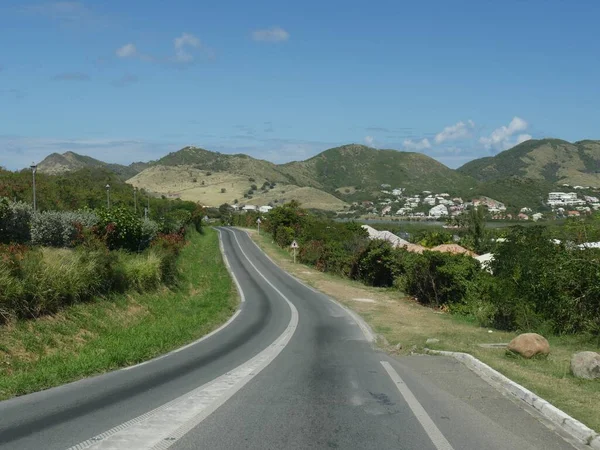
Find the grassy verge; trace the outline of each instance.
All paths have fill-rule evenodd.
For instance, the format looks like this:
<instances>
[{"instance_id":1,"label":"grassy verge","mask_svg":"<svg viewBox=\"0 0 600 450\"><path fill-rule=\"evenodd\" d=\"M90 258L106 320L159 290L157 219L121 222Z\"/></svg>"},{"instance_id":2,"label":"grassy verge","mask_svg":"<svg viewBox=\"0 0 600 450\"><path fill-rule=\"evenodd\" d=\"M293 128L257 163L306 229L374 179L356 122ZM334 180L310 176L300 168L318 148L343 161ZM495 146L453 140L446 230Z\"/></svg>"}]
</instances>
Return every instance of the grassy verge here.
<instances>
[{"instance_id":1,"label":"grassy verge","mask_svg":"<svg viewBox=\"0 0 600 450\"><path fill-rule=\"evenodd\" d=\"M305 282L350 307L363 316L377 334L382 337L378 343L387 351L399 354L422 351L428 338L439 339L439 343L426 345L432 349L467 352L471 354L566 412L595 430L600 430L600 382L576 379L570 373L570 357L575 352L585 350L599 351L594 343L579 337L548 337L551 347L551 355L546 359L525 359L507 356L504 349L484 349L477 344L509 342L516 334L482 328L464 318L450 315L424 307L395 290L369 287L357 282L317 271L307 266L293 263L290 254L276 245L267 234L258 236L255 231L249 231L258 245L282 267Z\"/></svg>"},{"instance_id":2,"label":"grassy verge","mask_svg":"<svg viewBox=\"0 0 600 450\"><path fill-rule=\"evenodd\" d=\"M191 233L189 243L181 252L178 262L179 280L178 287L172 289L162 288L155 292L142 294L116 295L64 308L59 313L34 320L12 322L0 327L0 400L44 389L88 376L112 370L147 360L207 334L230 317L237 306L237 297L228 273L222 261L216 231L209 229L203 234Z\"/></svg>"}]
</instances>

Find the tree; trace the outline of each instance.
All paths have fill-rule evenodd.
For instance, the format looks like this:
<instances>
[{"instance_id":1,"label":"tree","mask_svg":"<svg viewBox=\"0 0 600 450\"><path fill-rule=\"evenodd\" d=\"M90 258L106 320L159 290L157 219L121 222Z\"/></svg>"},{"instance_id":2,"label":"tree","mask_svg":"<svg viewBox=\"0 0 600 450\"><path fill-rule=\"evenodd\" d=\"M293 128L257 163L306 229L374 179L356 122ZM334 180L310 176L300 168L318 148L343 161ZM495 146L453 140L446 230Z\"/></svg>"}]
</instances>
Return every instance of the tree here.
<instances>
[{"instance_id":1,"label":"tree","mask_svg":"<svg viewBox=\"0 0 600 450\"><path fill-rule=\"evenodd\" d=\"M485 212L483 207L473 207L468 212L465 218L466 234L472 241L473 248L475 252L479 253L483 251L486 244L485 240L486 236L485 224Z\"/></svg>"},{"instance_id":2,"label":"tree","mask_svg":"<svg viewBox=\"0 0 600 450\"><path fill-rule=\"evenodd\" d=\"M256 191L257 189L257 188L256 184L252 184L251 186L251 190Z\"/></svg>"},{"instance_id":3,"label":"tree","mask_svg":"<svg viewBox=\"0 0 600 450\"><path fill-rule=\"evenodd\" d=\"M221 188L220 192L222 193L226 193L226 188Z\"/></svg>"}]
</instances>

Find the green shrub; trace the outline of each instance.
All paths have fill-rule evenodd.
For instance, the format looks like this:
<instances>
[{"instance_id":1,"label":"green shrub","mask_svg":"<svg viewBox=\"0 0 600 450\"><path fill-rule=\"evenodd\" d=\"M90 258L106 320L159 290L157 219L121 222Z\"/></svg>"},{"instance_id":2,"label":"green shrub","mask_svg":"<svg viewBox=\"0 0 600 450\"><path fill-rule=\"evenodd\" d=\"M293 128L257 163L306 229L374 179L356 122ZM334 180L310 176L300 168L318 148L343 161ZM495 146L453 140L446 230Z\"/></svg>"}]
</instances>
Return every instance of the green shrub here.
<instances>
[{"instance_id":1,"label":"green shrub","mask_svg":"<svg viewBox=\"0 0 600 450\"><path fill-rule=\"evenodd\" d=\"M98 219L97 232L104 240L110 250L121 248L132 251L137 251L142 250L145 242L142 233L142 220L134 215L129 209L118 207L108 209L102 209L97 211Z\"/></svg>"},{"instance_id":2,"label":"green shrub","mask_svg":"<svg viewBox=\"0 0 600 450\"><path fill-rule=\"evenodd\" d=\"M388 287L393 285L395 279L404 272L404 267L402 261L403 252L395 250L388 242L376 240L370 242L363 252L357 257L357 269L354 277L367 285Z\"/></svg>"},{"instance_id":3,"label":"green shrub","mask_svg":"<svg viewBox=\"0 0 600 450\"><path fill-rule=\"evenodd\" d=\"M12 202L5 198L0 198L0 243L24 243L29 242L31 238L30 233L30 223L33 212L32 207L28 204L20 201L16 202Z\"/></svg>"},{"instance_id":4,"label":"green shrub","mask_svg":"<svg viewBox=\"0 0 600 450\"><path fill-rule=\"evenodd\" d=\"M275 239L277 243L280 247L287 247L291 244L294 239L295 232L292 228L287 226L281 225L276 230L275 235Z\"/></svg>"},{"instance_id":5,"label":"green shrub","mask_svg":"<svg viewBox=\"0 0 600 450\"><path fill-rule=\"evenodd\" d=\"M64 211L46 211L33 215L31 222L31 240L34 245L39 245L57 247L69 247L75 245L78 241L83 228L91 228L98 222L98 218L94 213L87 211L76 212Z\"/></svg>"},{"instance_id":6,"label":"green shrub","mask_svg":"<svg viewBox=\"0 0 600 450\"><path fill-rule=\"evenodd\" d=\"M421 255L408 253L404 255L404 274L399 277L398 285L405 293L415 296L419 302L425 305L437 307L446 306L461 302L466 295L467 287L481 270L478 262L469 256L427 251Z\"/></svg>"}]
</instances>

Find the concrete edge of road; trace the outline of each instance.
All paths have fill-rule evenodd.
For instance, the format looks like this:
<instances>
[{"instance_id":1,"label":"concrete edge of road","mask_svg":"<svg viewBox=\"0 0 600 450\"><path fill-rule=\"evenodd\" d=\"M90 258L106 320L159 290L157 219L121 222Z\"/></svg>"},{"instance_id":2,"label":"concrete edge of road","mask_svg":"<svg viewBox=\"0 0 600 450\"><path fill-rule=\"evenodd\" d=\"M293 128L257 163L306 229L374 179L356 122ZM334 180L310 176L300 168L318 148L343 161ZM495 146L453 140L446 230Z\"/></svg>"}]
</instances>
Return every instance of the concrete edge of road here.
<instances>
[{"instance_id":1,"label":"concrete edge of road","mask_svg":"<svg viewBox=\"0 0 600 450\"><path fill-rule=\"evenodd\" d=\"M436 355L449 356L454 358L461 362L491 385L508 393L532 407L544 416L548 420L578 441L586 445L595 450L600 450L600 435L593 430L519 384L511 380L497 371L468 353L434 350L425 348L425 353Z\"/></svg>"},{"instance_id":2,"label":"concrete edge of road","mask_svg":"<svg viewBox=\"0 0 600 450\"><path fill-rule=\"evenodd\" d=\"M323 296L346 312L357 324L368 342L374 344L377 339L375 334L371 328L360 316L350 309L336 300L314 288L290 273L282 269L283 272L290 277L316 294ZM264 251L263 251L253 239L249 232L242 228L232 227L247 234L251 242L277 267L282 268Z\"/></svg>"}]
</instances>

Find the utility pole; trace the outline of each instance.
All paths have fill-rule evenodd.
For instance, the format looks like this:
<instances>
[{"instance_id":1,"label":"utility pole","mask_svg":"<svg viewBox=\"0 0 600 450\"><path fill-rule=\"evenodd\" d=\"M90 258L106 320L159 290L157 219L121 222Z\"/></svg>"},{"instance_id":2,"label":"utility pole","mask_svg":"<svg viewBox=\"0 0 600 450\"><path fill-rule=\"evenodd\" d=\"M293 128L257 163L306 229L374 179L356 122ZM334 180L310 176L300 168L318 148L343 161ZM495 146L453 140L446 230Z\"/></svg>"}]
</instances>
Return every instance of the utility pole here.
<instances>
[{"instance_id":1,"label":"utility pole","mask_svg":"<svg viewBox=\"0 0 600 450\"><path fill-rule=\"evenodd\" d=\"M106 185L107 197L107 208L110 209L110 185L108 184Z\"/></svg>"},{"instance_id":2,"label":"utility pole","mask_svg":"<svg viewBox=\"0 0 600 450\"><path fill-rule=\"evenodd\" d=\"M134 213L137 214L137 187L134 187Z\"/></svg>"},{"instance_id":3,"label":"utility pole","mask_svg":"<svg viewBox=\"0 0 600 450\"><path fill-rule=\"evenodd\" d=\"M257 224L258 233L260 236L260 228L261 220L259 217L256 222Z\"/></svg>"},{"instance_id":4,"label":"utility pole","mask_svg":"<svg viewBox=\"0 0 600 450\"><path fill-rule=\"evenodd\" d=\"M30 166L32 170L32 176L33 182L32 186L33 190L33 212L36 213L37 209L36 188L36 181L35 177L37 169L37 165L36 164L32 162L31 166Z\"/></svg>"}]
</instances>

